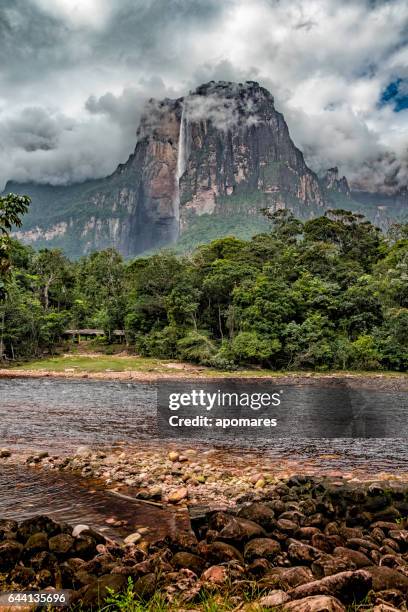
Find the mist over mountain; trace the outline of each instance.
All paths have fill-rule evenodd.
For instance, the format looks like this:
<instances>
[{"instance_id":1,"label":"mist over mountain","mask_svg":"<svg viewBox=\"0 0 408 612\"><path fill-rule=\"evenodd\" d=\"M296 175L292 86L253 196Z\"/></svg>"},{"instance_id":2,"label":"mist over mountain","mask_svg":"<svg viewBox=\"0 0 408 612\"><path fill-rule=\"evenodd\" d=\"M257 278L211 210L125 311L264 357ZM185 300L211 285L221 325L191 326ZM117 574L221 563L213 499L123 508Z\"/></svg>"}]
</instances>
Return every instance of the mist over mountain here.
<instances>
[{"instance_id":1,"label":"mist over mountain","mask_svg":"<svg viewBox=\"0 0 408 612\"><path fill-rule=\"evenodd\" d=\"M292 141L284 116L276 110L273 95L254 81L240 83L213 81L200 86L186 96L174 99L149 100L140 119L135 149L126 163L122 164L108 177L65 186L9 183L5 190L31 195L32 207L16 237L34 246L58 246L73 257L107 247L114 247L127 257L176 243L185 248L226 233L246 236L269 229L262 211L288 208L301 218L311 218L331 208L343 208L362 211L373 221L384 226L406 214L406 193L400 193L398 197L373 197L365 192L351 192L346 178L340 176L337 167L331 168L320 178L308 167L301 152Z\"/></svg>"}]
</instances>

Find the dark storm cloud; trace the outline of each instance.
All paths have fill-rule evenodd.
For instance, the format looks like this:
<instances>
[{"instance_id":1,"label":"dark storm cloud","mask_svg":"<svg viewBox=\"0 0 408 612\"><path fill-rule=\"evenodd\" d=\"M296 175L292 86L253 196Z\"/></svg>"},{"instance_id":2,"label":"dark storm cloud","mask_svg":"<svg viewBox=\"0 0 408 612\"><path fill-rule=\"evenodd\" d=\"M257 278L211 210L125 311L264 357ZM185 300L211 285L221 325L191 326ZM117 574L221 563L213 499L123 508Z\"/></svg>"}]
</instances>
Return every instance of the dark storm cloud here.
<instances>
[{"instance_id":1,"label":"dark storm cloud","mask_svg":"<svg viewBox=\"0 0 408 612\"><path fill-rule=\"evenodd\" d=\"M29 80L36 80L51 70L65 66L73 61L70 49L73 45L69 28L62 22L43 12L29 2L22 0L2 0L0 11L0 55L2 63L1 76L4 85Z\"/></svg>"}]
</instances>

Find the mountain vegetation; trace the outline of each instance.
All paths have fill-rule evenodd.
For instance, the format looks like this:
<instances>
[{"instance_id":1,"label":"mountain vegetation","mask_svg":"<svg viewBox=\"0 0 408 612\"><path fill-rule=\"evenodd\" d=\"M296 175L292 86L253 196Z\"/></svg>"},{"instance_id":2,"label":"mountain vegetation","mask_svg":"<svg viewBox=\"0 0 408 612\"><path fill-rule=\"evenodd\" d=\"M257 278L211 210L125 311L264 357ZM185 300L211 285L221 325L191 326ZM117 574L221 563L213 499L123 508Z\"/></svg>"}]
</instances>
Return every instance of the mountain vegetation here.
<instances>
[{"instance_id":1,"label":"mountain vegetation","mask_svg":"<svg viewBox=\"0 0 408 612\"><path fill-rule=\"evenodd\" d=\"M7 297L0 303L1 345L4 360L20 359L57 352L66 328L103 328L107 344L113 340L113 329L125 329L127 344L143 356L186 360L225 369L234 369L246 364L276 369L304 369L322 371L331 369L384 370L406 371L408 367L408 225L395 225L385 235L361 215L342 210L332 210L317 218L302 222L287 211L283 210L268 215L269 231L245 240L227 236L200 246L188 256L166 251L128 261L112 249L96 252L71 262L60 250L35 250L14 240L10 244L10 267Z\"/></svg>"}]
</instances>

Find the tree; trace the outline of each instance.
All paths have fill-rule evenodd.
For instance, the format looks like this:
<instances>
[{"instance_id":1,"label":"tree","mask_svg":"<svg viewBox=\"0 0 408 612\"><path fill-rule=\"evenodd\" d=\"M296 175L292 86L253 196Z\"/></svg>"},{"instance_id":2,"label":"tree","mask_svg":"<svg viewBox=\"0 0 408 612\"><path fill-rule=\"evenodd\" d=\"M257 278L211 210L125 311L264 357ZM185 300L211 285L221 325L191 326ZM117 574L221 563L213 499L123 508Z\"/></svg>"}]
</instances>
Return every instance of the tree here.
<instances>
[{"instance_id":1,"label":"tree","mask_svg":"<svg viewBox=\"0 0 408 612\"><path fill-rule=\"evenodd\" d=\"M341 254L348 259L354 259L360 262L366 271L370 266L380 258L381 254L381 233L379 229L373 226L370 222L365 219L363 215L339 209L327 211L323 217L319 217L308 221L304 224L304 235L306 241L321 241L334 244L338 247Z\"/></svg>"},{"instance_id":2,"label":"tree","mask_svg":"<svg viewBox=\"0 0 408 612\"><path fill-rule=\"evenodd\" d=\"M46 311L52 306L57 308L70 306L69 291L73 283L73 274L72 265L59 249L42 249L33 256L31 266L33 273L37 275L40 297Z\"/></svg>"},{"instance_id":3,"label":"tree","mask_svg":"<svg viewBox=\"0 0 408 612\"><path fill-rule=\"evenodd\" d=\"M6 283L11 263L10 258L10 250L11 246L10 237L10 233L13 227L21 227L22 222L21 217L27 212L31 199L27 196L16 195L11 193L6 196L0 198L0 300L4 299L6 294Z\"/></svg>"},{"instance_id":4,"label":"tree","mask_svg":"<svg viewBox=\"0 0 408 612\"><path fill-rule=\"evenodd\" d=\"M302 234L303 225L301 221L295 218L295 217L291 211L287 209L280 209L272 212L268 209L262 209L263 214L272 222L272 234L276 237L287 243L288 242L296 242L297 238Z\"/></svg>"}]
</instances>

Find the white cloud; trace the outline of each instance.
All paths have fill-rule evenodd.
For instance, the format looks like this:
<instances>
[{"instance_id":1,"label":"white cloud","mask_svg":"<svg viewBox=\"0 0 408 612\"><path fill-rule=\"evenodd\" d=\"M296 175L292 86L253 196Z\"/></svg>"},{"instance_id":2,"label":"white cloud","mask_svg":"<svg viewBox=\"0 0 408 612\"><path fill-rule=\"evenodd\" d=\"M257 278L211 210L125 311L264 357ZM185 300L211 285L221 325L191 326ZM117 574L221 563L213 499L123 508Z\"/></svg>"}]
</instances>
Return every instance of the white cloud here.
<instances>
[{"instance_id":1,"label":"white cloud","mask_svg":"<svg viewBox=\"0 0 408 612\"><path fill-rule=\"evenodd\" d=\"M336 164L357 183L380 185L391 173L401 185L406 179L408 111L394 112L391 105L379 106L383 89L399 76L406 77L408 72L408 4L403 0L295 0L288 2L276 0L106 0L5 0L0 12L9 25L0 39L0 51L7 60L0 70L0 134L8 133L8 149L0 149L1 178L20 178L62 181L97 175L123 161L134 146L136 126L143 106L149 97L179 96L210 79L257 80L274 94L276 108L285 114L294 142L303 150L310 165L317 170ZM58 133L52 153L43 149L28 152L18 144L21 137L9 122L32 107L43 108ZM39 17L27 10L29 5L42 11ZM65 120L74 126L71 131L63 126ZM81 160L80 167L75 169L76 158Z\"/></svg>"},{"instance_id":2,"label":"white cloud","mask_svg":"<svg viewBox=\"0 0 408 612\"><path fill-rule=\"evenodd\" d=\"M32 0L40 9L54 17L65 20L74 27L79 27L102 28L107 22L113 7L113 3L108 0Z\"/></svg>"}]
</instances>

